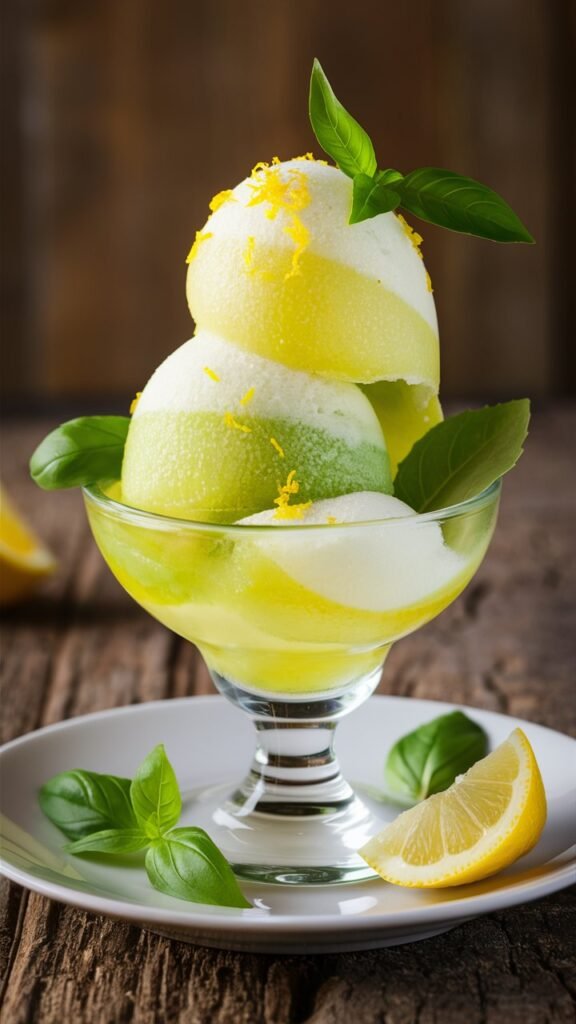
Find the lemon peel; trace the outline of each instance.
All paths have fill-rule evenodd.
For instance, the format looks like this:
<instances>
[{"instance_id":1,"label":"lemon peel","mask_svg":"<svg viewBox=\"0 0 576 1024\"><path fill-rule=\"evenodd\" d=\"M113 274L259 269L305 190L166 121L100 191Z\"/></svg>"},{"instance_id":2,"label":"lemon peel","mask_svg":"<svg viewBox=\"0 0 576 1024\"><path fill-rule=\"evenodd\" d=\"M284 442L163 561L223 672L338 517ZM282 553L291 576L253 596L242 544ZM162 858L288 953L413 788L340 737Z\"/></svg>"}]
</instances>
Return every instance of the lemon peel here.
<instances>
[{"instance_id":1,"label":"lemon peel","mask_svg":"<svg viewBox=\"0 0 576 1024\"><path fill-rule=\"evenodd\" d=\"M256 269L254 265L255 236L249 235L246 244L243 254L243 259L246 270L250 273L254 273Z\"/></svg>"},{"instance_id":2,"label":"lemon peel","mask_svg":"<svg viewBox=\"0 0 576 1024\"><path fill-rule=\"evenodd\" d=\"M186 259L186 263L189 264L194 260L201 244L207 240L213 237L213 233L211 232L201 230L196 232L194 241Z\"/></svg>"},{"instance_id":3,"label":"lemon peel","mask_svg":"<svg viewBox=\"0 0 576 1024\"><path fill-rule=\"evenodd\" d=\"M444 792L432 796L401 814L358 852L385 881L408 887L439 888L477 881L503 869L525 854L535 845L545 825L547 813L545 792L534 752L525 734L517 727L510 736L486 757L479 761Z\"/></svg>"},{"instance_id":4,"label":"lemon peel","mask_svg":"<svg viewBox=\"0 0 576 1024\"><path fill-rule=\"evenodd\" d=\"M274 436L269 438L271 444L281 458L285 458L285 454L283 449Z\"/></svg>"},{"instance_id":5,"label":"lemon peel","mask_svg":"<svg viewBox=\"0 0 576 1024\"><path fill-rule=\"evenodd\" d=\"M290 269L285 275L285 280L300 273L300 258L310 241L310 234L298 214L310 204L310 195L305 172L298 168L293 167L285 171L284 176L277 172L280 162L279 157L273 157L271 164L260 161L252 170L249 186L253 195L246 205L250 207L263 203L267 204L266 217L273 221L282 213L289 219L283 230L293 242L295 247ZM243 259L249 270L253 270L253 247L247 246Z\"/></svg>"},{"instance_id":6,"label":"lemon peel","mask_svg":"<svg viewBox=\"0 0 576 1024\"><path fill-rule=\"evenodd\" d=\"M255 388L251 387L246 392L240 399L240 404L243 406L247 406L252 400L254 396L255 392Z\"/></svg>"},{"instance_id":7,"label":"lemon peel","mask_svg":"<svg viewBox=\"0 0 576 1024\"><path fill-rule=\"evenodd\" d=\"M220 382L220 376L213 370L209 366L203 367L203 372L211 379L215 382Z\"/></svg>"},{"instance_id":8,"label":"lemon peel","mask_svg":"<svg viewBox=\"0 0 576 1024\"><path fill-rule=\"evenodd\" d=\"M416 252L420 259L423 259L423 255L420 247L423 242L423 238L405 219L401 214L396 214L396 216Z\"/></svg>"},{"instance_id":9,"label":"lemon peel","mask_svg":"<svg viewBox=\"0 0 576 1024\"><path fill-rule=\"evenodd\" d=\"M132 400L129 409L129 415L132 416L136 410L142 393L141 391L137 391L134 398Z\"/></svg>"},{"instance_id":10,"label":"lemon peel","mask_svg":"<svg viewBox=\"0 0 576 1024\"><path fill-rule=\"evenodd\" d=\"M57 565L55 558L23 520L18 511L10 500L4 488L0 484L0 604L7 605L26 597L38 585L42 578L52 573Z\"/></svg>"},{"instance_id":11,"label":"lemon peel","mask_svg":"<svg viewBox=\"0 0 576 1024\"><path fill-rule=\"evenodd\" d=\"M216 212L222 206L226 203L234 200L232 189L225 189L216 194L211 200L209 204L209 208L212 212Z\"/></svg>"},{"instance_id":12,"label":"lemon peel","mask_svg":"<svg viewBox=\"0 0 576 1024\"><path fill-rule=\"evenodd\" d=\"M227 427L231 429L235 429L241 431L245 433L251 433L253 429L246 425L238 422L230 411L226 411L224 414L224 421Z\"/></svg>"},{"instance_id":13,"label":"lemon peel","mask_svg":"<svg viewBox=\"0 0 576 1024\"><path fill-rule=\"evenodd\" d=\"M278 491L278 495L274 500L274 504L278 506L275 512L273 518L277 520L292 520L302 518L304 511L311 507L312 501L290 505L290 500L291 496L297 494L300 489L300 485L296 478L296 470L291 470L288 475L285 484L279 486Z\"/></svg>"}]
</instances>

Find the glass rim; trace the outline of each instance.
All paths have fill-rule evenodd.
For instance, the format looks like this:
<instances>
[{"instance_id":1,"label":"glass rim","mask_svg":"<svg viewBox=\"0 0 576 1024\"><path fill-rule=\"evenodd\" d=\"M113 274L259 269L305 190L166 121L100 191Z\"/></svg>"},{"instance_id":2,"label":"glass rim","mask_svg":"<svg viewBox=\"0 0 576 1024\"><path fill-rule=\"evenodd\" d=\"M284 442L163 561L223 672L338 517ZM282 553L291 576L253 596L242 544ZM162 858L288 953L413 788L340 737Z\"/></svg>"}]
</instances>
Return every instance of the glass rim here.
<instances>
[{"instance_id":1,"label":"glass rim","mask_svg":"<svg viewBox=\"0 0 576 1024\"><path fill-rule=\"evenodd\" d=\"M452 519L472 511L477 511L488 505L501 492L502 478L498 478L482 491L460 502L441 509L411 515L393 516L377 519L335 523L306 523L299 520L292 520L286 523L270 524L220 523L186 519L149 511L126 504L106 494L99 483L84 485L82 489L85 498L97 506L125 521L145 525L149 528L188 530L207 532L220 531L238 536L262 532L300 535L302 531L330 530L337 531L379 526L386 524L440 522Z\"/></svg>"}]
</instances>

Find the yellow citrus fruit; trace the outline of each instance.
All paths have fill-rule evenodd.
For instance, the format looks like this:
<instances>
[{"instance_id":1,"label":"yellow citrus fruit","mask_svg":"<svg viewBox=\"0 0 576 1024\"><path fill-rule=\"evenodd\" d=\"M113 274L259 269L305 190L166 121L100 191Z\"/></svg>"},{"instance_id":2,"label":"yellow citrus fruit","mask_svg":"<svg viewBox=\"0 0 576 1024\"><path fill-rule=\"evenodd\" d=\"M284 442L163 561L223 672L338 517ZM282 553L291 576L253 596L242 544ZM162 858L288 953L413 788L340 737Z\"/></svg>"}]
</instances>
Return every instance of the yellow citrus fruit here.
<instances>
[{"instance_id":1,"label":"yellow citrus fruit","mask_svg":"<svg viewBox=\"0 0 576 1024\"><path fill-rule=\"evenodd\" d=\"M53 556L24 522L8 497L4 488L0 487L0 603L6 605L16 601L34 589L40 579L52 572L57 564Z\"/></svg>"},{"instance_id":2,"label":"yellow citrus fruit","mask_svg":"<svg viewBox=\"0 0 576 1024\"><path fill-rule=\"evenodd\" d=\"M528 739L520 729L515 729L507 740L473 767L444 792L431 797L402 814L363 847L359 853L386 881L407 887L437 888L477 881L501 870L529 851L538 840L546 822L546 797L538 765Z\"/></svg>"}]
</instances>

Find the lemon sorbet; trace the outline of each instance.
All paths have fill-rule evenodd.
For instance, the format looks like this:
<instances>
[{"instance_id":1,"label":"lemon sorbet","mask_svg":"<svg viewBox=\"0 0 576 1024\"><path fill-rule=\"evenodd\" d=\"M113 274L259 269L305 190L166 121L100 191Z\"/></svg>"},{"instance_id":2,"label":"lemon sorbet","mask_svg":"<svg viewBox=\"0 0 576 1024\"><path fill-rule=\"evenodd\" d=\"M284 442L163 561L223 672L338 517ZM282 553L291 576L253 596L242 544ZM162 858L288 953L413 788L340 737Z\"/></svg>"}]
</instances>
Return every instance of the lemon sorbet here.
<instances>
[{"instance_id":1,"label":"lemon sorbet","mask_svg":"<svg viewBox=\"0 0 576 1024\"><path fill-rule=\"evenodd\" d=\"M416 516L412 509L394 497L375 492L360 492L309 504L298 501L299 495L281 489L276 505L229 528L189 523L143 517L136 511L92 499L86 504L95 538L113 572L131 595L162 623L199 646L210 668L252 692L291 695L341 690L381 665L392 643L430 620L454 600L472 577L487 548L497 513L497 494L445 522L431 517Z\"/></svg>"},{"instance_id":2,"label":"lemon sorbet","mask_svg":"<svg viewBox=\"0 0 576 1024\"><path fill-rule=\"evenodd\" d=\"M392 488L389 458L379 420L369 400L356 385L307 373L244 350L218 336L203 330L165 359L145 387L136 404L126 443L122 474L122 494L127 503L147 510L200 521L231 522L271 506L291 472L296 480L302 503L362 490L390 492Z\"/></svg>"},{"instance_id":3,"label":"lemon sorbet","mask_svg":"<svg viewBox=\"0 0 576 1024\"><path fill-rule=\"evenodd\" d=\"M404 413L401 444L404 452L441 417L438 403L439 367L438 325L431 286L420 248L421 239L402 217L390 212L356 224L349 224L353 183L342 171L321 161L302 158L257 165L249 178L212 200L212 213L197 237L188 258L187 294L190 311L198 327L217 333L243 348L296 369L359 384L404 381L394 406L407 402L409 413ZM380 403L386 405L384 393L380 394Z\"/></svg>"}]
</instances>

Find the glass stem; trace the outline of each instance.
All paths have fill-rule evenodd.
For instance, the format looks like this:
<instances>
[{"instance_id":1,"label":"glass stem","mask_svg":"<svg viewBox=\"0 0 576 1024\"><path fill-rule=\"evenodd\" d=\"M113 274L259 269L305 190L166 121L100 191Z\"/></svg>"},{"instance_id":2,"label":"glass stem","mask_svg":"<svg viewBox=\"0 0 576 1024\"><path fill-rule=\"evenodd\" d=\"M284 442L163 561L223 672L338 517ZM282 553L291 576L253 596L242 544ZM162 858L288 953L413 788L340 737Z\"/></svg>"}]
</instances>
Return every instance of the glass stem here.
<instances>
[{"instance_id":1,"label":"glass stem","mask_svg":"<svg viewBox=\"0 0 576 1024\"><path fill-rule=\"evenodd\" d=\"M331 814L345 809L354 798L353 791L342 776L334 750L335 722L325 721L291 722L256 720L257 744L250 773L231 799L245 813L257 812L274 815L304 817Z\"/></svg>"}]
</instances>

